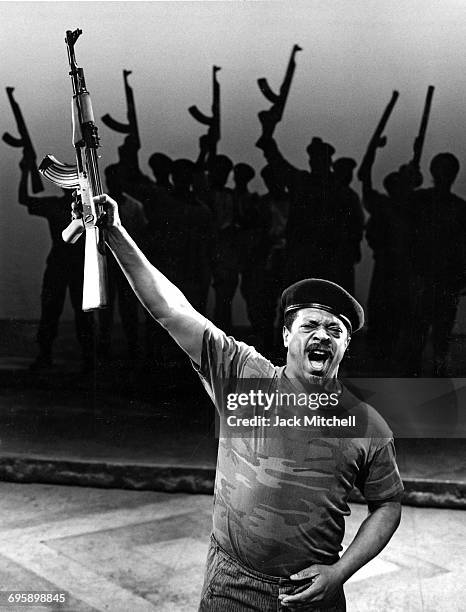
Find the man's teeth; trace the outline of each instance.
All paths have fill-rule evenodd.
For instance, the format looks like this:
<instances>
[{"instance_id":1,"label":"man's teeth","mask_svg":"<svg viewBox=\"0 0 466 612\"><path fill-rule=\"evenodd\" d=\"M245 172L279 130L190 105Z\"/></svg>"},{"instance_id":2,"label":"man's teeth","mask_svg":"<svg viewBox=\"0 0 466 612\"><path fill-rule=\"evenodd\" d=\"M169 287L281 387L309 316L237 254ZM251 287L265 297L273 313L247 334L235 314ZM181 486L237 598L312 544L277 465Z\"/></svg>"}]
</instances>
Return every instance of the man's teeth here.
<instances>
[{"instance_id":1,"label":"man's teeth","mask_svg":"<svg viewBox=\"0 0 466 612\"><path fill-rule=\"evenodd\" d=\"M309 351L309 358L312 359L323 360L327 359L328 355L328 352L326 351L316 349L314 350Z\"/></svg>"},{"instance_id":2,"label":"man's teeth","mask_svg":"<svg viewBox=\"0 0 466 612\"><path fill-rule=\"evenodd\" d=\"M308 356L312 370L316 372L322 372L328 359L329 355L327 351L317 349L309 350Z\"/></svg>"}]
</instances>

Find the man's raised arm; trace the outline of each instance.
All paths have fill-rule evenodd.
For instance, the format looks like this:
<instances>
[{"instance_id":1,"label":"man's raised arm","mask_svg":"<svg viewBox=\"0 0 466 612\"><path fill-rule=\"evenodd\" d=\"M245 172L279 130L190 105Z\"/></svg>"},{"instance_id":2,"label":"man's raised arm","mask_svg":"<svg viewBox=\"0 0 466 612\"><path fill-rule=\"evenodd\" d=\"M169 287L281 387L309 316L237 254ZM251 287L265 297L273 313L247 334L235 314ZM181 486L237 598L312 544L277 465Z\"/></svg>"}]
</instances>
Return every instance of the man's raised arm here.
<instances>
[{"instance_id":1,"label":"man's raised arm","mask_svg":"<svg viewBox=\"0 0 466 612\"><path fill-rule=\"evenodd\" d=\"M108 245L129 282L142 304L149 312L170 334L180 346L196 364L200 365L203 335L208 320L194 309L180 290L149 262L122 225L119 217L117 203L105 194L96 198L105 208L107 212L106 239Z\"/></svg>"}]
</instances>

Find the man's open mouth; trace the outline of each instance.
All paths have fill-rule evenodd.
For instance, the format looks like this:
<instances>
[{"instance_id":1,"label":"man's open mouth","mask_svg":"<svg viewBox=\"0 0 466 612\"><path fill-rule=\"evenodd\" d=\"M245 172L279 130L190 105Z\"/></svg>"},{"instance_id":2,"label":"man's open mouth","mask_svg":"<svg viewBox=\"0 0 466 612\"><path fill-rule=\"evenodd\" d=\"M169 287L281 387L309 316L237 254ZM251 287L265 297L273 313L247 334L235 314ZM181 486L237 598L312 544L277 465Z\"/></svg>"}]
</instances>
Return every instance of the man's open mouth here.
<instances>
[{"instance_id":1,"label":"man's open mouth","mask_svg":"<svg viewBox=\"0 0 466 612\"><path fill-rule=\"evenodd\" d=\"M332 355L330 350L322 349L310 349L307 354L312 370L318 375L323 372L328 361Z\"/></svg>"}]
</instances>

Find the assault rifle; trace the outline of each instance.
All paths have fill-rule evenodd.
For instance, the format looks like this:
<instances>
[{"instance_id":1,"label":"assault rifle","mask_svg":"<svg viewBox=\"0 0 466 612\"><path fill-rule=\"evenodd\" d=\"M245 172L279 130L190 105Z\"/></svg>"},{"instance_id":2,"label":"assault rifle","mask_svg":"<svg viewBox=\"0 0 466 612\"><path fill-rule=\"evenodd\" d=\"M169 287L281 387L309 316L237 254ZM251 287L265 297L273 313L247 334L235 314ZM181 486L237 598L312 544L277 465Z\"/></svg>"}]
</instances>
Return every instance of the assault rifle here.
<instances>
[{"instance_id":1,"label":"assault rifle","mask_svg":"<svg viewBox=\"0 0 466 612\"><path fill-rule=\"evenodd\" d=\"M275 126L282 118L285 106L290 89L296 65L295 56L297 52L303 49L295 44L292 49L284 79L280 88L279 94L275 94L269 85L266 78L259 78L257 82L260 89L264 96L272 103L272 107L268 110L259 112L259 118L263 127L263 134L260 138L271 137Z\"/></svg>"},{"instance_id":2,"label":"assault rifle","mask_svg":"<svg viewBox=\"0 0 466 612\"><path fill-rule=\"evenodd\" d=\"M376 150L378 148L385 147L387 139L383 135L388 121L399 96L399 91L393 91L392 96L387 106L384 111L382 116L370 141L363 159L357 173L357 176L360 181L363 181L372 165Z\"/></svg>"},{"instance_id":3,"label":"assault rifle","mask_svg":"<svg viewBox=\"0 0 466 612\"><path fill-rule=\"evenodd\" d=\"M217 66L213 66L212 73L212 86L213 90L212 105L212 116L208 116L203 113L194 105L190 106L188 109L189 113L199 122L210 127L209 128L207 134L209 141L209 153L210 157L215 156L217 144L221 137L220 126L220 85L217 79L217 73L221 68Z\"/></svg>"},{"instance_id":4,"label":"assault rifle","mask_svg":"<svg viewBox=\"0 0 466 612\"><path fill-rule=\"evenodd\" d=\"M36 161L36 154L34 149L20 108L13 96L14 87L5 87L15 119L20 137L16 138L6 131L2 137L5 143L13 147L23 147L23 156L28 163L31 177L32 189L33 193L38 193L44 190L40 175L37 168Z\"/></svg>"},{"instance_id":5,"label":"assault rifle","mask_svg":"<svg viewBox=\"0 0 466 612\"><path fill-rule=\"evenodd\" d=\"M415 167L419 167L423 149L425 138L432 102L435 87L431 85L428 88L422 117L418 135L415 139L413 147L413 157L410 163Z\"/></svg>"},{"instance_id":6,"label":"assault rifle","mask_svg":"<svg viewBox=\"0 0 466 612\"><path fill-rule=\"evenodd\" d=\"M99 145L98 131L95 124L90 95L86 88L83 69L77 66L74 49L75 43L83 31L78 28L74 31L67 30L65 40L67 48L73 92L72 105L72 139L76 156L76 166L61 163L51 155L47 155L39 166L41 174L61 187L67 189L76 189L82 205L82 218L74 219L62 233L63 241L74 243L84 232L85 236L85 250L83 296L82 307L85 312L108 306L106 254L104 231L101 226L105 214L101 205L95 202L93 198L103 193L102 185L99 173L97 149Z\"/></svg>"},{"instance_id":7,"label":"assault rifle","mask_svg":"<svg viewBox=\"0 0 466 612\"><path fill-rule=\"evenodd\" d=\"M128 70L123 70L123 76L127 110L127 123L122 123L112 118L108 113L101 117L102 122L111 129L120 133L128 134L131 139L132 148L131 149L135 157L135 167L138 168L139 166L137 155L141 145L140 140L137 122L135 105L133 91L128 82L128 77L132 72Z\"/></svg>"}]
</instances>

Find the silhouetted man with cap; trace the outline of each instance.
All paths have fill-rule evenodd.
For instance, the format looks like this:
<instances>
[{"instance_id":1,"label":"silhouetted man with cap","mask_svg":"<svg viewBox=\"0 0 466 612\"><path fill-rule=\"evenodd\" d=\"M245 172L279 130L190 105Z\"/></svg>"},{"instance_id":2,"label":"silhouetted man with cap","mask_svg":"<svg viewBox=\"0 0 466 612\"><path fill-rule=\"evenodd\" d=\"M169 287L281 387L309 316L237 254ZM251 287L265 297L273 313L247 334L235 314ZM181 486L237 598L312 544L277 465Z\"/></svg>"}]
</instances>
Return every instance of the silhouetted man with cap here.
<instances>
[{"instance_id":1,"label":"silhouetted man with cap","mask_svg":"<svg viewBox=\"0 0 466 612\"><path fill-rule=\"evenodd\" d=\"M159 152L154 152L149 158L148 163L153 173L155 180L156 187L164 188L170 190L172 189L172 185L170 181L170 175L173 163L170 157L163 153Z\"/></svg>"},{"instance_id":2,"label":"silhouetted man with cap","mask_svg":"<svg viewBox=\"0 0 466 612\"><path fill-rule=\"evenodd\" d=\"M213 285L215 292L215 301L214 318L217 323L230 332L232 327L232 303L237 287L240 268L240 251L238 247L239 242L240 228L232 190L226 186L233 167L232 161L226 155L217 155L208 161L208 188L204 195L204 201L209 207L213 214L217 239L213 278Z\"/></svg>"},{"instance_id":3,"label":"silhouetted man with cap","mask_svg":"<svg viewBox=\"0 0 466 612\"><path fill-rule=\"evenodd\" d=\"M448 352L460 295L466 284L466 201L450 191L460 169L459 160L452 153L440 153L431 160L430 170L433 180L433 188L415 190L410 208L410 246L406 263L409 273L408 298L405 304L402 330L397 350L398 364L402 374L419 375L422 371L422 355L431 329L434 358L434 373L438 376L447 376L449 371Z\"/></svg>"},{"instance_id":4,"label":"silhouetted man with cap","mask_svg":"<svg viewBox=\"0 0 466 612\"><path fill-rule=\"evenodd\" d=\"M147 194L143 201L146 217L149 223L148 230L148 237L154 231L158 231L153 226L155 217L159 222L159 216L157 212L157 207L166 207L170 194L173 189L173 185L170 181L170 175L173 163L172 159L163 153L159 152L155 152L149 158L148 163L153 173L155 181L151 181L150 188L147 189Z\"/></svg>"},{"instance_id":5,"label":"silhouetted man with cap","mask_svg":"<svg viewBox=\"0 0 466 612\"><path fill-rule=\"evenodd\" d=\"M268 192L260 197L260 206L266 213L269 219L268 232L268 246L264 277L264 293L262 301L262 308L265 321L265 347L267 354L275 349L279 341L275 332L275 322L277 314L278 299L285 286L285 272L286 230L290 203L284 182L280 174L274 171L273 166L267 165L261 170L261 175Z\"/></svg>"},{"instance_id":6,"label":"silhouetted man with cap","mask_svg":"<svg viewBox=\"0 0 466 612\"><path fill-rule=\"evenodd\" d=\"M335 148L318 137L314 137L306 150L309 156L310 172L297 169L286 160L280 152L274 139L269 137L262 137L256 145L262 149L269 164L283 179L290 195L290 208L287 229L286 269L287 281L291 282L307 276L311 273L331 280L338 280L337 254L338 250L338 237L334 231L337 213L334 178L331 166ZM261 115L262 122L270 119Z\"/></svg>"},{"instance_id":7,"label":"silhouetted man with cap","mask_svg":"<svg viewBox=\"0 0 466 612\"><path fill-rule=\"evenodd\" d=\"M251 347L227 335L193 308L181 291L148 262L121 224L116 203L104 195L97 198L107 210L107 236L108 244L142 303L187 354L217 409L220 431L212 536L200 606L201 611L233 612L273 610L303 604L342 612L346 609L342 583L383 549L396 529L400 518L400 498L403 488L395 462L392 434L384 421L370 406L357 400L338 380L338 369L351 338L364 324L363 310L353 297L338 285L321 279L306 279L287 288L281 297L285 318L283 341L287 351L286 366L277 367ZM344 517L349 513L348 496L355 485L360 489L368 502L369 513L346 552L339 558L344 530ZM234 423L236 409L230 402L240 401L243 414L257 418L253 423L243 423L247 433L239 434ZM339 429L348 426L337 418L353 412L358 426L353 437ZM299 414L319 416L315 429L302 428ZM302 392L307 400L318 401L316 409L307 404L302 408L293 401ZM267 410L259 399L264 391L273 398ZM273 427L268 422L282 419L286 422ZM296 427L287 423L296 419Z\"/></svg>"},{"instance_id":8,"label":"silhouetted man with cap","mask_svg":"<svg viewBox=\"0 0 466 612\"><path fill-rule=\"evenodd\" d=\"M239 265L240 283L240 290L246 304L248 318L252 328L253 342L257 348L263 349L267 324L263 303L265 295L265 269L268 251L268 238L267 234L270 221L267 208L261 207L258 194L249 192L248 185L255 175L255 171L249 164L239 163L234 166L233 172L234 182L233 197L235 216L239 227L237 243L236 247L240 255Z\"/></svg>"}]
</instances>

